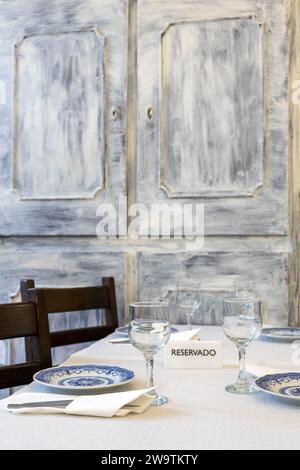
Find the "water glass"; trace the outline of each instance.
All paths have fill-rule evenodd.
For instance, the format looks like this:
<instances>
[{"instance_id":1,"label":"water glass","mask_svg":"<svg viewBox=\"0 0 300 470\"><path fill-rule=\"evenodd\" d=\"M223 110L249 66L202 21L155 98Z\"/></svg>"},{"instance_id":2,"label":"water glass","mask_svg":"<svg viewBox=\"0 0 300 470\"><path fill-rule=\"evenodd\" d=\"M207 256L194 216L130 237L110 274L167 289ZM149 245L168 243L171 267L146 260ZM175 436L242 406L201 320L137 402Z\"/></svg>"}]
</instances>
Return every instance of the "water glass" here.
<instances>
[{"instance_id":1,"label":"water glass","mask_svg":"<svg viewBox=\"0 0 300 470\"><path fill-rule=\"evenodd\" d=\"M169 304L165 302L137 302L129 306L130 317L129 330L129 338L132 345L142 352L145 358L147 374L147 388L154 387L153 373L154 361L154 355L162 349L167 343L170 337ZM168 398L157 393L154 389L150 394L155 395L152 405L161 405L168 402Z\"/></svg>"},{"instance_id":2,"label":"water glass","mask_svg":"<svg viewBox=\"0 0 300 470\"><path fill-rule=\"evenodd\" d=\"M253 298L233 298L224 300L224 318L223 329L225 334L238 348L240 368L238 379L235 384L227 386L226 390L231 393L242 394L248 394L256 391L255 387L251 382L246 371L246 350L250 343L259 336L262 330L262 322L261 301Z\"/></svg>"},{"instance_id":3,"label":"water glass","mask_svg":"<svg viewBox=\"0 0 300 470\"><path fill-rule=\"evenodd\" d=\"M195 312L199 309L200 305L200 301L199 292L194 290L190 290L186 288L177 285L176 297L178 307L183 311L185 315L186 323L188 329L192 329L192 322Z\"/></svg>"}]
</instances>

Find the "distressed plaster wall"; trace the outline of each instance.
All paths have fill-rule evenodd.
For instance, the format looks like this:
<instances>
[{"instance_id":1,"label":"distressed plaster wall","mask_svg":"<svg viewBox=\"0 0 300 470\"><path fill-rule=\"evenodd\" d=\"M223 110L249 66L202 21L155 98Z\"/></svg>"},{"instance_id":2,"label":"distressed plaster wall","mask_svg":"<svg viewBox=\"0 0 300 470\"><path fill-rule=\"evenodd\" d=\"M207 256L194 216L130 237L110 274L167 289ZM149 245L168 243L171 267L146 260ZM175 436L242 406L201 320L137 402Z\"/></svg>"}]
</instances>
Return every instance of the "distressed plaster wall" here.
<instances>
[{"instance_id":1,"label":"distressed plaster wall","mask_svg":"<svg viewBox=\"0 0 300 470\"><path fill-rule=\"evenodd\" d=\"M41 8L42 0L3 0L0 18L0 83L6 85L0 103L0 302L7 302L17 294L21 277L34 277L38 285L84 285L97 283L103 275L114 275L117 282L120 322L126 321L128 302L137 299L157 299L165 295L172 297L178 279L203 293L203 303L197 322L220 324L221 319L221 300L227 294L243 288L260 295L264 301L264 318L266 322L280 325L298 322L299 251L297 247L299 216L299 106L291 106L292 80L300 79L299 54L299 1L243 0L220 1L192 0L54 0L47 12ZM116 202L120 196L128 195L128 202L178 204L196 202L205 204L205 240L203 248L187 252L185 240L103 240L95 238L98 203ZM84 63L96 55L95 42L99 41L99 64L103 58L104 75L93 63L77 75L88 109L82 108L80 95L71 93L72 100L55 102L55 87L50 89L51 107L47 108L41 96L43 78L26 86L28 65L41 51L34 38L24 42L24 36L46 35L46 42L57 31L66 48L64 57L68 57L74 31L96 31L101 33L84 33ZM48 126L35 118L31 123L23 97L26 90L36 97L46 120L49 109L60 138L46 134ZM238 57L226 55L231 39L230 30L238 37L245 33L246 41L240 38ZM19 95L14 95L15 45L19 59ZM214 68L227 71L215 93L212 84ZM0 363L13 359L10 347L0 344ZM197 37L200 49L209 31L213 37L210 49L204 45L198 57L194 44ZM242 96L235 95L229 78L235 70L243 71L235 77ZM249 57L252 73L246 86L252 96L242 95ZM222 54L218 32L218 20L228 46ZM89 139L90 126L86 126L86 119L98 122L97 132ZM203 63L211 67L210 80L204 75L198 79ZM70 125L63 135L55 113ZM81 140L72 137L74 129L82 121ZM77 121L68 121L69 111L78 107ZM213 117L209 107L217 95L223 106L215 104ZM160 39L173 24L185 26L172 27L166 43ZM48 159L43 166L36 156L46 153ZM220 139L208 138L217 126ZM171 311L175 321L181 320L175 308ZM206 82L209 93L201 93L202 84ZM257 47L246 54L245 47L251 49L252 40ZM86 316L75 322L85 324ZM57 62L63 64L63 57L60 53ZM240 141L249 132L250 140ZM214 61L210 61L213 51L217 52ZM194 74L198 89L190 78ZM39 137L31 137L32 128ZM242 115L239 106L245 106Z\"/></svg>"}]
</instances>

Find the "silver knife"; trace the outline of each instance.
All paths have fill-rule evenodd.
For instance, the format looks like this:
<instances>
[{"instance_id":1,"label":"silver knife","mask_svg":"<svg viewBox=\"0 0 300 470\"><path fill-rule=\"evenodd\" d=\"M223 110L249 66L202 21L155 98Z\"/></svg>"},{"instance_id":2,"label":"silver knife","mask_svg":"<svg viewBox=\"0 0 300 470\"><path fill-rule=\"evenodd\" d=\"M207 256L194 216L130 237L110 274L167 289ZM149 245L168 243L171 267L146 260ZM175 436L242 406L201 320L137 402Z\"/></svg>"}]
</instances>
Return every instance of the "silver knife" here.
<instances>
[{"instance_id":1,"label":"silver knife","mask_svg":"<svg viewBox=\"0 0 300 470\"><path fill-rule=\"evenodd\" d=\"M128 339L113 339L108 342L111 344L130 344L130 340Z\"/></svg>"},{"instance_id":2,"label":"silver knife","mask_svg":"<svg viewBox=\"0 0 300 470\"><path fill-rule=\"evenodd\" d=\"M7 405L7 409L15 409L30 408L47 407L51 407L64 408L70 404L71 404L73 400L64 400L60 401L54 401L36 402L32 402L16 404L9 404Z\"/></svg>"},{"instance_id":3,"label":"silver knife","mask_svg":"<svg viewBox=\"0 0 300 470\"><path fill-rule=\"evenodd\" d=\"M65 408L75 400L65 400L63 401L51 401L26 403L14 404L9 404L7 405L7 409L15 410L19 409L28 408L51 407L58 408ZM123 406L126 407L132 407L134 408L139 406L140 405L127 404Z\"/></svg>"}]
</instances>

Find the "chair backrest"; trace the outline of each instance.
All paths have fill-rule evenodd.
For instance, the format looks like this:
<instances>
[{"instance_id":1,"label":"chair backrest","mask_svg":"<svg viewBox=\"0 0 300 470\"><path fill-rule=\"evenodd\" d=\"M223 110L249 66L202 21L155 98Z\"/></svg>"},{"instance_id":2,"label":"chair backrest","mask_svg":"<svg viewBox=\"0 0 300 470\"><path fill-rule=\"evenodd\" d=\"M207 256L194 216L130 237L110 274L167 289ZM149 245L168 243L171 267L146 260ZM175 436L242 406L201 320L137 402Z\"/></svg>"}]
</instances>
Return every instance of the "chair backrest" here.
<instances>
[{"instance_id":1,"label":"chair backrest","mask_svg":"<svg viewBox=\"0 0 300 470\"><path fill-rule=\"evenodd\" d=\"M118 326L118 320L114 278L102 278L102 285L98 286L88 287L56 288L36 288L34 280L21 280L21 290L22 300L36 302L40 320L45 326L49 336L49 340L51 347L55 347L98 340L113 332ZM97 309L104 309L106 325L51 332L50 334L49 327L48 316L54 313L73 312Z\"/></svg>"},{"instance_id":2,"label":"chair backrest","mask_svg":"<svg viewBox=\"0 0 300 470\"><path fill-rule=\"evenodd\" d=\"M0 366L0 389L9 388L26 384L32 381L33 374L40 370L51 366L51 356L50 343L47 344L47 332L43 331L39 322L38 316L35 303L28 302L26 303L16 303L0 305L0 340L19 338L23 337L31 339L30 344L30 353L26 355L27 363L2 366Z\"/></svg>"}]
</instances>

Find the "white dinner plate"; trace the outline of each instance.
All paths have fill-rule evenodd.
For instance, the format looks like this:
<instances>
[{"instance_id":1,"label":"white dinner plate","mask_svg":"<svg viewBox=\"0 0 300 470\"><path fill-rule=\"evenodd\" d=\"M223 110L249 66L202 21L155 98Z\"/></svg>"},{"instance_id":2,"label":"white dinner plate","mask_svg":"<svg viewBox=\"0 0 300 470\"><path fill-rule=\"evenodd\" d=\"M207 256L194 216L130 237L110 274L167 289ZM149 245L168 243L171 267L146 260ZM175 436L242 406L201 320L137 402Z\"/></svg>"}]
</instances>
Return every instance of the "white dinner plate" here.
<instances>
[{"instance_id":1,"label":"white dinner plate","mask_svg":"<svg viewBox=\"0 0 300 470\"><path fill-rule=\"evenodd\" d=\"M262 392L291 404L298 405L300 406L300 372L288 372L284 373L270 374L259 378L255 380L256 387Z\"/></svg>"},{"instance_id":2,"label":"white dinner plate","mask_svg":"<svg viewBox=\"0 0 300 470\"><path fill-rule=\"evenodd\" d=\"M261 337L262 338L270 339L280 341L293 341L300 340L300 328L286 327L272 327L270 328L265 328L262 330Z\"/></svg>"},{"instance_id":3,"label":"white dinner plate","mask_svg":"<svg viewBox=\"0 0 300 470\"><path fill-rule=\"evenodd\" d=\"M134 372L129 370L114 366L100 365L75 365L73 366L60 366L42 370L36 373L33 378L35 382L45 386L68 391L82 390L84 391L105 389L104 388L119 386L131 382L134 378Z\"/></svg>"}]
</instances>

